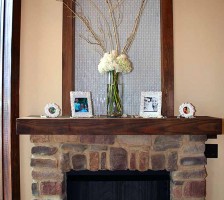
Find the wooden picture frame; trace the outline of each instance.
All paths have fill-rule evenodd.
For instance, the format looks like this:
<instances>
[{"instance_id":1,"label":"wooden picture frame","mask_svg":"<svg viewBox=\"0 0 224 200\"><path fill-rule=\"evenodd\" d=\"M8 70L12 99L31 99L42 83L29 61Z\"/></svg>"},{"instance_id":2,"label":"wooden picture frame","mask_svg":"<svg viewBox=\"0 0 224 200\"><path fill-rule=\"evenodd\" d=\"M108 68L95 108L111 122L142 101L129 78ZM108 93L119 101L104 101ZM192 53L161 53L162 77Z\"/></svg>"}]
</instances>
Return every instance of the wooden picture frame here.
<instances>
[{"instance_id":1,"label":"wooden picture frame","mask_svg":"<svg viewBox=\"0 0 224 200\"><path fill-rule=\"evenodd\" d=\"M161 90L163 94L162 101L162 116L174 116L174 72L173 39L173 4L172 0L160 0L161 20L161 82ZM62 73L62 97L63 95L62 104L62 109L63 115L70 115L70 98L69 93L74 90L75 86L74 76L75 70L73 66L75 62L75 58L74 38L75 37L74 30L74 23L73 18L69 17L71 14L69 10L64 7L63 10L63 29L62 52L63 56L62 58L63 62L62 64L63 68ZM67 0L65 1L71 8L72 4L72 0Z\"/></svg>"}]
</instances>

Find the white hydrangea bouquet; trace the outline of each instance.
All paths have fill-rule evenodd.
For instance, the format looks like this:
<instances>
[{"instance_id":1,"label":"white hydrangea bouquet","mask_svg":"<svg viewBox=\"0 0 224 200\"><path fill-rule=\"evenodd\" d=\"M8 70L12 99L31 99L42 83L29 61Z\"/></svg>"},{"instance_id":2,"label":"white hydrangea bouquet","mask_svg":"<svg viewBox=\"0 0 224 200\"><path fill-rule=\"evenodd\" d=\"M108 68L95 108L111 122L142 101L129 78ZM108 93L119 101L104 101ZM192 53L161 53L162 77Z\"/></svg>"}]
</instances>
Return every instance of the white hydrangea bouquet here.
<instances>
[{"instance_id":1,"label":"white hydrangea bouquet","mask_svg":"<svg viewBox=\"0 0 224 200\"><path fill-rule=\"evenodd\" d=\"M84 11L84 7L82 7L82 2L85 0L57 0L63 2L64 6L72 13L72 17L79 19L85 27L88 34L87 36L82 34L79 35L83 39L88 43L97 47L97 52L103 56L100 61L98 68L100 74L107 73L110 81L107 86L107 115L110 117L120 117L123 113L121 98L119 95L119 75L122 73L128 73L132 71L132 65L127 55L127 51L128 52L135 38L143 11L148 0L136 0L135 3L139 5L139 8L137 11L137 15L135 19L133 28L124 45L123 50L120 46L119 33L119 26L122 22L123 15L122 10L125 0L108 0L102 1L88 0L89 5L94 9L98 19L97 22L98 32L95 28L91 22L91 17L85 15ZM109 10L105 14L104 10ZM132 5L137 8L138 6ZM110 52L108 54L108 48ZM111 49L116 49L112 51Z\"/></svg>"},{"instance_id":2,"label":"white hydrangea bouquet","mask_svg":"<svg viewBox=\"0 0 224 200\"><path fill-rule=\"evenodd\" d=\"M126 54L122 54L118 55L118 51L114 50L109 53L105 53L103 57L102 57L98 66L98 69L101 74L107 73L108 74L107 95L107 115L111 117L116 117L121 116L123 112L122 105L122 98L121 100L122 92L122 88L121 88L119 88L119 84L122 87L122 85L119 82L119 79L120 73L130 73L132 70L132 64L130 60L128 58Z\"/></svg>"},{"instance_id":3,"label":"white hydrangea bouquet","mask_svg":"<svg viewBox=\"0 0 224 200\"><path fill-rule=\"evenodd\" d=\"M132 66L131 62L126 54L120 54L119 56L116 50L114 50L109 53L105 53L103 57L102 57L98 66L98 71L102 74L106 73L107 72L113 71L116 73L130 73L132 70Z\"/></svg>"}]
</instances>

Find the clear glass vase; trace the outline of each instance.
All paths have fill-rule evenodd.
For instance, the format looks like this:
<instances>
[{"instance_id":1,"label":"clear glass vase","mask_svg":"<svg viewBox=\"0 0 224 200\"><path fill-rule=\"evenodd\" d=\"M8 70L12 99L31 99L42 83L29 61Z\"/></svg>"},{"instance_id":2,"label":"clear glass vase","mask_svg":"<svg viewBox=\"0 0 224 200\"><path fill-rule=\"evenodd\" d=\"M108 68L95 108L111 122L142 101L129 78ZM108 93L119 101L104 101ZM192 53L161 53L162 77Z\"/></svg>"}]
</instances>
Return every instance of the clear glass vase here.
<instances>
[{"instance_id":1,"label":"clear glass vase","mask_svg":"<svg viewBox=\"0 0 224 200\"><path fill-rule=\"evenodd\" d=\"M107 91L107 117L121 117L123 113L123 106L122 102L123 90L122 77L122 73L116 73L115 71L111 71L107 73L108 78Z\"/></svg>"}]
</instances>

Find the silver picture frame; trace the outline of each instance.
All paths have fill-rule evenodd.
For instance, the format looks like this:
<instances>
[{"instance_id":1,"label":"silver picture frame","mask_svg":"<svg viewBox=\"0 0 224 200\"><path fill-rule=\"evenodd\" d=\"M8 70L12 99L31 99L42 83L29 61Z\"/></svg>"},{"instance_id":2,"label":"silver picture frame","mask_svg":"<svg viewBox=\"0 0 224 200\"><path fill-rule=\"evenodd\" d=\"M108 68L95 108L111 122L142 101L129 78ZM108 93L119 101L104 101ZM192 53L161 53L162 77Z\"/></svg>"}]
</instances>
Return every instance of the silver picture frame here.
<instances>
[{"instance_id":1,"label":"silver picture frame","mask_svg":"<svg viewBox=\"0 0 224 200\"><path fill-rule=\"evenodd\" d=\"M92 107L91 94L90 92L75 91L71 91L70 93L70 97L71 109L72 117L77 118L87 117L92 117L93 115Z\"/></svg>"},{"instance_id":2,"label":"silver picture frame","mask_svg":"<svg viewBox=\"0 0 224 200\"><path fill-rule=\"evenodd\" d=\"M140 112L140 116L144 118L160 118L162 117L161 113L162 101L162 92L160 91L156 92L150 91L148 92L141 92L141 99Z\"/></svg>"}]
</instances>

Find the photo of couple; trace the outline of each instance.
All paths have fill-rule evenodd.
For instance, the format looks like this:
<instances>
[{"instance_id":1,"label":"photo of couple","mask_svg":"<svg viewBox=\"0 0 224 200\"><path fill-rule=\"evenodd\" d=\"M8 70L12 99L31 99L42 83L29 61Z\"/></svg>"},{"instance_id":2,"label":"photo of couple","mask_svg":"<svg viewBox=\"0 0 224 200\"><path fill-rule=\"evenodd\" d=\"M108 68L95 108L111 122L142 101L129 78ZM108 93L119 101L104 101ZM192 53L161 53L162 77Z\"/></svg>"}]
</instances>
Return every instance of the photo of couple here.
<instances>
[{"instance_id":1,"label":"photo of couple","mask_svg":"<svg viewBox=\"0 0 224 200\"><path fill-rule=\"evenodd\" d=\"M74 105L75 112L89 112L88 109L88 102L87 98L75 98Z\"/></svg>"},{"instance_id":2,"label":"photo of couple","mask_svg":"<svg viewBox=\"0 0 224 200\"><path fill-rule=\"evenodd\" d=\"M156 97L144 97L144 112L157 112L158 110L158 98Z\"/></svg>"}]
</instances>

